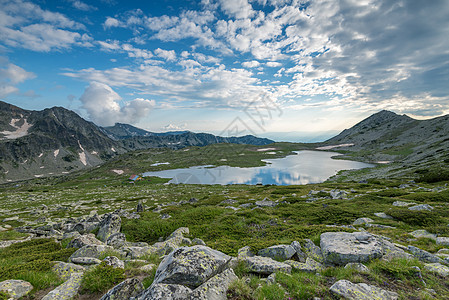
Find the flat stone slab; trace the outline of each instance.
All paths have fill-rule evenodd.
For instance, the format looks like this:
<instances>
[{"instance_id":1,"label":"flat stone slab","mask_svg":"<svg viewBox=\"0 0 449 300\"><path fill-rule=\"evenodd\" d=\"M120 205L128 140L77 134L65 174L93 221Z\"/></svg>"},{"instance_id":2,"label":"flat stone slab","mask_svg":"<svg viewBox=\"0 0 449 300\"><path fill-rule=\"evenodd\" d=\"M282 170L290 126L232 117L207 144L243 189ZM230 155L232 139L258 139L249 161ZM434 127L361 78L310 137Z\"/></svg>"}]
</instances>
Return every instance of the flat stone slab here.
<instances>
[{"instance_id":1,"label":"flat stone slab","mask_svg":"<svg viewBox=\"0 0 449 300\"><path fill-rule=\"evenodd\" d=\"M253 257L245 257L243 260L247 266L249 271L258 274L269 275L275 272L280 271L287 273L291 273L292 266L284 263L279 262L267 257L255 256Z\"/></svg>"},{"instance_id":2,"label":"flat stone slab","mask_svg":"<svg viewBox=\"0 0 449 300\"><path fill-rule=\"evenodd\" d=\"M398 299L398 294L394 292L387 291L377 287L363 283L355 284L347 280L340 280L331 286L330 290L331 292L344 298L344 299L357 300L394 300Z\"/></svg>"},{"instance_id":3,"label":"flat stone slab","mask_svg":"<svg viewBox=\"0 0 449 300\"><path fill-rule=\"evenodd\" d=\"M197 288L189 295L189 299L202 300L224 300L228 299L227 296L227 291L230 284L234 281L238 279L233 270L232 269L228 269L223 272L213 277L209 280Z\"/></svg>"},{"instance_id":4,"label":"flat stone slab","mask_svg":"<svg viewBox=\"0 0 449 300\"><path fill-rule=\"evenodd\" d=\"M362 225L374 222L375 221L370 218L364 217L365 218L360 218L356 219L353 223L353 225Z\"/></svg>"},{"instance_id":5,"label":"flat stone slab","mask_svg":"<svg viewBox=\"0 0 449 300\"><path fill-rule=\"evenodd\" d=\"M81 266L77 265L73 263L67 263L58 261L52 268L52 269L58 276L60 278L64 281L68 280L74 272L75 273L84 272L85 268Z\"/></svg>"},{"instance_id":6,"label":"flat stone slab","mask_svg":"<svg viewBox=\"0 0 449 300\"><path fill-rule=\"evenodd\" d=\"M449 276L449 267L443 265L439 263L430 263L424 265L424 268L429 271L437 274L441 276L441 277L445 277Z\"/></svg>"},{"instance_id":7,"label":"flat stone slab","mask_svg":"<svg viewBox=\"0 0 449 300\"><path fill-rule=\"evenodd\" d=\"M417 205L410 207L408 207L409 210L416 211L424 211L422 210L430 211L434 209L433 207L427 204L419 204L421 205Z\"/></svg>"},{"instance_id":8,"label":"flat stone slab","mask_svg":"<svg viewBox=\"0 0 449 300\"><path fill-rule=\"evenodd\" d=\"M367 262L373 259L380 258L383 256L383 250L382 241L369 233L361 232L350 233L344 232L328 232L322 234L320 243L323 256L326 263L337 265L345 265L351 262L361 262L359 263Z\"/></svg>"},{"instance_id":9,"label":"flat stone slab","mask_svg":"<svg viewBox=\"0 0 449 300\"><path fill-rule=\"evenodd\" d=\"M290 245L275 245L258 251L258 256L260 256L269 257L274 259L285 260L289 259L296 254L296 250Z\"/></svg>"},{"instance_id":10,"label":"flat stone slab","mask_svg":"<svg viewBox=\"0 0 449 300\"><path fill-rule=\"evenodd\" d=\"M449 237L437 237L436 240L436 244L439 245L449 246Z\"/></svg>"},{"instance_id":11,"label":"flat stone slab","mask_svg":"<svg viewBox=\"0 0 449 300\"><path fill-rule=\"evenodd\" d=\"M426 230L416 230L412 232L409 234L416 238L429 238L434 240L438 239L437 238L436 234L432 234L430 233Z\"/></svg>"},{"instance_id":12,"label":"flat stone slab","mask_svg":"<svg viewBox=\"0 0 449 300\"><path fill-rule=\"evenodd\" d=\"M33 288L33 287L29 282L21 280L8 280L0 282L0 291L2 291L6 293L13 299L18 299L28 294Z\"/></svg>"},{"instance_id":13,"label":"flat stone slab","mask_svg":"<svg viewBox=\"0 0 449 300\"><path fill-rule=\"evenodd\" d=\"M71 299L76 296L80 287L83 275L83 273L73 273L69 279L65 282L50 292L45 296L41 299L44 300L66 300Z\"/></svg>"}]
</instances>

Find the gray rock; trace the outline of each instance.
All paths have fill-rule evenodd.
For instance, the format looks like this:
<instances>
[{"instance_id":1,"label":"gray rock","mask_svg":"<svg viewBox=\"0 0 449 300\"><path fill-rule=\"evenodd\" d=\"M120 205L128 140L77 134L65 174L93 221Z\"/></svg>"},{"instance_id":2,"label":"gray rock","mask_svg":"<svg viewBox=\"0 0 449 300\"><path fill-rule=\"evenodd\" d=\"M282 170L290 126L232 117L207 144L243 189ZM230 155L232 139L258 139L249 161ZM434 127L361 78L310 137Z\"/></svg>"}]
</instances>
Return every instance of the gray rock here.
<instances>
[{"instance_id":1,"label":"gray rock","mask_svg":"<svg viewBox=\"0 0 449 300\"><path fill-rule=\"evenodd\" d=\"M111 235L109 237L106 242L106 244L111 246L116 249L118 249L126 245L126 238L125 234L119 232Z\"/></svg>"},{"instance_id":2,"label":"gray rock","mask_svg":"<svg viewBox=\"0 0 449 300\"><path fill-rule=\"evenodd\" d=\"M424 211L422 210L430 211L434 209L433 207L427 204L419 204L421 205L417 205L410 207L408 207L409 210L416 211Z\"/></svg>"},{"instance_id":3,"label":"gray rock","mask_svg":"<svg viewBox=\"0 0 449 300\"><path fill-rule=\"evenodd\" d=\"M345 265L351 262L367 262L373 259L380 258L383 256L383 249L381 241L371 234L362 232L349 233L345 232L328 232L322 234L320 243L325 262L330 264L341 265Z\"/></svg>"},{"instance_id":4,"label":"gray rock","mask_svg":"<svg viewBox=\"0 0 449 300\"><path fill-rule=\"evenodd\" d=\"M75 231L76 232L67 232L63 233L62 239L72 239L78 237L82 236L81 235L79 232Z\"/></svg>"},{"instance_id":5,"label":"gray rock","mask_svg":"<svg viewBox=\"0 0 449 300\"><path fill-rule=\"evenodd\" d=\"M99 230L97 236L98 239L104 242L108 241L107 240L112 234L120 232L121 224L121 219L119 215L115 214L106 214L104 218L100 223L99 226Z\"/></svg>"},{"instance_id":6,"label":"gray rock","mask_svg":"<svg viewBox=\"0 0 449 300\"><path fill-rule=\"evenodd\" d=\"M295 249L292 246L288 245L275 245L258 251L258 255L261 256L265 257L269 257L276 260L287 260L294 256L296 253Z\"/></svg>"},{"instance_id":7,"label":"gray rock","mask_svg":"<svg viewBox=\"0 0 449 300\"><path fill-rule=\"evenodd\" d=\"M378 212L380 213L374 213L374 215L380 218L385 219L392 219L394 218L390 216L383 212Z\"/></svg>"},{"instance_id":8,"label":"gray rock","mask_svg":"<svg viewBox=\"0 0 449 300\"><path fill-rule=\"evenodd\" d=\"M299 242L297 241L293 241L290 246L294 248L296 252L296 258L301 262L305 262L307 257L307 256L302 250L302 248Z\"/></svg>"},{"instance_id":9,"label":"gray rock","mask_svg":"<svg viewBox=\"0 0 449 300\"><path fill-rule=\"evenodd\" d=\"M429 263L424 265L424 268L429 271L437 274L442 277L448 277L449 275L449 267L443 265L439 263Z\"/></svg>"},{"instance_id":10,"label":"gray rock","mask_svg":"<svg viewBox=\"0 0 449 300\"><path fill-rule=\"evenodd\" d=\"M182 285L176 284L167 284L159 283L157 284L152 284L142 295L138 297L138 300L184 300L188 299L188 295L193 291L191 289Z\"/></svg>"},{"instance_id":11,"label":"gray rock","mask_svg":"<svg viewBox=\"0 0 449 300\"><path fill-rule=\"evenodd\" d=\"M368 267L361 263L349 263L345 265L345 269L352 269L357 271L360 272L368 273L369 271Z\"/></svg>"},{"instance_id":12,"label":"gray rock","mask_svg":"<svg viewBox=\"0 0 449 300\"><path fill-rule=\"evenodd\" d=\"M442 259L426 251L413 246L410 246L409 244L408 249L416 258L417 258L421 261L431 263L442 263L443 261Z\"/></svg>"},{"instance_id":13,"label":"gray rock","mask_svg":"<svg viewBox=\"0 0 449 300\"><path fill-rule=\"evenodd\" d=\"M403 207L417 204L413 202L396 201L395 201L392 205L398 207Z\"/></svg>"},{"instance_id":14,"label":"gray rock","mask_svg":"<svg viewBox=\"0 0 449 300\"><path fill-rule=\"evenodd\" d=\"M154 283L181 284L189 287L190 288L196 288L212 277L226 269L231 257L223 253L205 246L196 245L191 247L181 247L173 251L167 256L163 260L160 264L156 272Z\"/></svg>"},{"instance_id":15,"label":"gray rock","mask_svg":"<svg viewBox=\"0 0 449 300\"><path fill-rule=\"evenodd\" d=\"M197 288L189 295L189 299L196 300L227 300L227 291L230 284L239 278L237 277L232 269L227 269L221 273L216 275L206 282Z\"/></svg>"},{"instance_id":16,"label":"gray rock","mask_svg":"<svg viewBox=\"0 0 449 300\"><path fill-rule=\"evenodd\" d=\"M347 199L347 197L348 193L346 191L342 191L337 189L335 190L331 190L330 194L331 198L335 200L336 199Z\"/></svg>"},{"instance_id":17,"label":"gray rock","mask_svg":"<svg viewBox=\"0 0 449 300\"><path fill-rule=\"evenodd\" d=\"M394 292L387 291L377 287L363 283L355 284L347 280L340 280L331 286L330 291L337 295L341 296L345 299L358 300L394 300L398 299L398 294Z\"/></svg>"},{"instance_id":18,"label":"gray rock","mask_svg":"<svg viewBox=\"0 0 449 300\"><path fill-rule=\"evenodd\" d=\"M86 257L99 258L102 252L114 250L111 246L103 245L86 245L81 248L77 250L71 255L69 259L72 260L73 258L80 257Z\"/></svg>"},{"instance_id":19,"label":"gray rock","mask_svg":"<svg viewBox=\"0 0 449 300\"><path fill-rule=\"evenodd\" d=\"M124 262L115 256L109 256L104 259L103 258L103 262L105 262L105 264L111 266L115 268L120 268L124 269L125 265Z\"/></svg>"},{"instance_id":20,"label":"gray rock","mask_svg":"<svg viewBox=\"0 0 449 300\"><path fill-rule=\"evenodd\" d=\"M29 282L21 280L8 280L0 282L0 291L7 293L12 299L18 299L28 294L33 288L33 287Z\"/></svg>"},{"instance_id":21,"label":"gray rock","mask_svg":"<svg viewBox=\"0 0 449 300\"><path fill-rule=\"evenodd\" d=\"M278 262L268 257L255 256L253 257L248 257L242 258L250 272L259 274L268 275L278 271L281 271L287 273L291 273L291 266L285 263Z\"/></svg>"},{"instance_id":22,"label":"gray rock","mask_svg":"<svg viewBox=\"0 0 449 300\"><path fill-rule=\"evenodd\" d=\"M88 265L96 265L101 263L101 260L97 258L89 257L73 257L75 258L71 258L70 261L75 264Z\"/></svg>"},{"instance_id":23,"label":"gray rock","mask_svg":"<svg viewBox=\"0 0 449 300\"><path fill-rule=\"evenodd\" d=\"M68 280L73 273L85 272L85 268L81 266L72 263L68 263L57 261L55 265L51 269L58 275L58 277L64 281Z\"/></svg>"},{"instance_id":24,"label":"gray rock","mask_svg":"<svg viewBox=\"0 0 449 300\"><path fill-rule=\"evenodd\" d=\"M88 234L84 235L80 235L71 240L67 246L67 248L76 248L78 249L83 247L87 245L104 245L104 243L97 239L96 239L94 234Z\"/></svg>"},{"instance_id":25,"label":"gray rock","mask_svg":"<svg viewBox=\"0 0 449 300\"><path fill-rule=\"evenodd\" d=\"M255 255L251 250L249 246L247 246L240 248L238 251L238 257L239 259L247 257L251 257L255 256Z\"/></svg>"},{"instance_id":26,"label":"gray rock","mask_svg":"<svg viewBox=\"0 0 449 300\"><path fill-rule=\"evenodd\" d=\"M74 298L78 293L78 291L80 287L83 275L83 273L73 273L69 279L65 282L50 292L45 296L41 299L44 300L66 300Z\"/></svg>"},{"instance_id":27,"label":"gray rock","mask_svg":"<svg viewBox=\"0 0 449 300\"><path fill-rule=\"evenodd\" d=\"M147 264L145 265L140 267L139 270L143 271L144 272L150 273L156 266L155 264Z\"/></svg>"},{"instance_id":28,"label":"gray rock","mask_svg":"<svg viewBox=\"0 0 449 300\"><path fill-rule=\"evenodd\" d=\"M412 232L409 234L416 238L429 238L434 240L438 239L437 238L436 234L432 234L430 233L426 230L416 230Z\"/></svg>"},{"instance_id":29,"label":"gray rock","mask_svg":"<svg viewBox=\"0 0 449 300\"><path fill-rule=\"evenodd\" d=\"M322 251L320 248L321 247L316 246L310 239L306 239L304 243L304 247L303 248L305 253L307 257L312 258L312 259L321 263L325 262L324 261L324 259Z\"/></svg>"},{"instance_id":30,"label":"gray rock","mask_svg":"<svg viewBox=\"0 0 449 300\"><path fill-rule=\"evenodd\" d=\"M375 221L370 218L359 218L353 222L353 225L362 225L374 222Z\"/></svg>"},{"instance_id":31,"label":"gray rock","mask_svg":"<svg viewBox=\"0 0 449 300\"><path fill-rule=\"evenodd\" d=\"M141 213L139 212L144 212L144 206L142 202L140 200L137 205L136 212Z\"/></svg>"},{"instance_id":32,"label":"gray rock","mask_svg":"<svg viewBox=\"0 0 449 300\"><path fill-rule=\"evenodd\" d=\"M436 240L436 244L439 245L449 246L449 237L437 237Z\"/></svg>"},{"instance_id":33,"label":"gray rock","mask_svg":"<svg viewBox=\"0 0 449 300\"><path fill-rule=\"evenodd\" d=\"M126 280L115 286L111 289L104 295L99 300L122 300L129 299L133 297L137 297L144 289L143 284L136 278L131 278Z\"/></svg>"},{"instance_id":34,"label":"gray rock","mask_svg":"<svg viewBox=\"0 0 449 300\"><path fill-rule=\"evenodd\" d=\"M228 199L224 200L220 203L223 204L234 204L238 203L238 201L233 199Z\"/></svg>"},{"instance_id":35,"label":"gray rock","mask_svg":"<svg viewBox=\"0 0 449 300\"><path fill-rule=\"evenodd\" d=\"M268 200L268 198L263 199L265 200L256 201L255 204L256 206L261 207L275 207L277 204L278 203Z\"/></svg>"},{"instance_id":36,"label":"gray rock","mask_svg":"<svg viewBox=\"0 0 449 300\"><path fill-rule=\"evenodd\" d=\"M288 260L283 263L285 263L291 266L291 267L300 271L306 272L313 273L321 272L324 268L324 266L318 262L310 258L307 258L305 263L303 263L291 260Z\"/></svg>"},{"instance_id":37,"label":"gray rock","mask_svg":"<svg viewBox=\"0 0 449 300\"><path fill-rule=\"evenodd\" d=\"M206 246L206 244L203 240L198 238L194 238L192 241L192 244L195 245L201 245Z\"/></svg>"},{"instance_id":38,"label":"gray rock","mask_svg":"<svg viewBox=\"0 0 449 300\"><path fill-rule=\"evenodd\" d=\"M155 253L156 251L156 249L154 247L150 246L141 247L135 246L128 246L120 249L121 250L125 253L126 253L125 257L132 259L137 259L145 255Z\"/></svg>"}]
</instances>

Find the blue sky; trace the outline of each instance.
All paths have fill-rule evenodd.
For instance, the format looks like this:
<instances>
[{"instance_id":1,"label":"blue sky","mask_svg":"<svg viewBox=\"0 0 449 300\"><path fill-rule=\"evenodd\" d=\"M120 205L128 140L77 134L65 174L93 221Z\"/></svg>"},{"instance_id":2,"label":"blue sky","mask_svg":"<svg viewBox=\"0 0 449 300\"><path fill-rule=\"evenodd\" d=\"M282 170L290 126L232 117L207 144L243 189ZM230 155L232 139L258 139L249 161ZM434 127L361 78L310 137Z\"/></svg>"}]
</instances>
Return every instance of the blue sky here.
<instances>
[{"instance_id":1,"label":"blue sky","mask_svg":"<svg viewBox=\"0 0 449 300\"><path fill-rule=\"evenodd\" d=\"M188 130L226 135L237 134L254 134L281 140L319 140L351 126L374 112L385 109L419 118L427 118L449 113L449 2L444 0L421 1L339 0L239 0L151 1L85 0L35 1L1 0L0 5L0 99L27 109L42 109L54 106L63 106L102 126L112 125L116 122L129 123L151 131Z\"/></svg>"}]
</instances>

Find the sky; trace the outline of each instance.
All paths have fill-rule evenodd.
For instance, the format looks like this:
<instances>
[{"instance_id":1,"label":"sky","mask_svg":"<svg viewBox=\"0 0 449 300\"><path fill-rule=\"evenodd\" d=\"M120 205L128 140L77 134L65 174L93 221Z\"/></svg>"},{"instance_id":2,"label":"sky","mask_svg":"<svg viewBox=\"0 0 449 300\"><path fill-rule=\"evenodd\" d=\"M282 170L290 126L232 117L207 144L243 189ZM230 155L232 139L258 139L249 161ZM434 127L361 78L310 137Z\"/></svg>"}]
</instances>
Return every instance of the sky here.
<instances>
[{"instance_id":1,"label":"sky","mask_svg":"<svg viewBox=\"0 0 449 300\"><path fill-rule=\"evenodd\" d=\"M180 130L218 134L225 136L252 134L280 141L316 141L325 139L383 109L421 119L449 114L449 1L445 0L310 0L160 0L156 1L82 0L0 0L0 99L26 109L39 110L55 106L68 108L100 126L110 126L118 122L157 132Z\"/></svg>"}]
</instances>

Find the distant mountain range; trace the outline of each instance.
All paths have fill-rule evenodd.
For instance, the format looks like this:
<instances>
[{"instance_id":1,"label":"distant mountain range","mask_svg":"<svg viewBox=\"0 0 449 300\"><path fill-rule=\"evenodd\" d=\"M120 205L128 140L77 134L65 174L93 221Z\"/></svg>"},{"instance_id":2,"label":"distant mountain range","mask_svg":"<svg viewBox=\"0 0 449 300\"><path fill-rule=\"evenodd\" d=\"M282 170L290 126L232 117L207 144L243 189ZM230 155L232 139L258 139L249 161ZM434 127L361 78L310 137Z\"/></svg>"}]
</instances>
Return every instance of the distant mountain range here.
<instances>
[{"instance_id":1,"label":"distant mountain range","mask_svg":"<svg viewBox=\"0 0 449 300\"><path fill-rule=\"evenodd\" d=\"M98 165L112 157L132 150L156 147L169 147L175 149L191 146L204 146L217 143L236 143L241 144L264 145L273 143L274 141L253 136L233 137L221 137L203 133L195 133L187 131L160 133L149 132L126 124L117 124L113 126L103 128L85 120L74 112L61 107L55 107L39 111L25 110L13 105L0 101L0 182L19 180L66 173L77 170Z\"/></svg>"}]
</instances>

